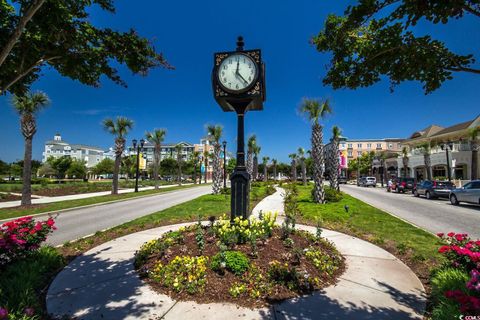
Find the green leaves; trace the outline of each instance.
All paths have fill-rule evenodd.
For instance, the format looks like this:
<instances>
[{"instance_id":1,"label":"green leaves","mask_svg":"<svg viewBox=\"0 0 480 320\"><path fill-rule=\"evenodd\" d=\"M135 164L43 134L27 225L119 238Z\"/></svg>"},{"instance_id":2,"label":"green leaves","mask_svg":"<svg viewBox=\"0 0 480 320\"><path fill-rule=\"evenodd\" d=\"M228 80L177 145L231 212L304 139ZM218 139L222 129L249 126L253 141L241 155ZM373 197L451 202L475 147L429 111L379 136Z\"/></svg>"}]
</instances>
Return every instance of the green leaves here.
<instances>
[{"instance_id":1,"label":"green leaves","mask_svg":"<svg viewBox=\"0 0 480 320\"><path fill-rule=\"evenodd\" d=\"M38 10L27 24L20 37L8 54L4 63L0 63L0 94L6 91L15 94L22 94L26 92L34 81L38 79L42 66L49 65L55 69L62 75L91 86L99 87L101 75L105 76L115 83L126 86L126 82L118 75L117 64L124 65L135 74L146 75L151 68L158 67L172 68L164 58L162 54L158 53L150 41L140 36L132 29L126 32L122 32L106 28L98 28L90 23L89 11L91 6L97 5L104 10L114 13L113 0L63 0L59 1L47 0ZM0 48L6 48L21 18L11 5L3 0L0 4ZM18 4L26 8L33 1L19 0Z\"/></svg>"},{"instance_id":2,"label":"green leaves","mask_svg":"<svg viewBox=\"0 0 480 320\"><path fill-rule=\"evenodd\" d=\"M451 80L454 72L462 71L480 74L480 70L471 68L475 60L472 54L458 55L449 50L443 42L432 39L429 35L417 36L409 28L423 18L433 23L446 23L449 19L462 17L465 11L480 16L480 6L469 1L454 1L442 2L434 1L386 0L382 2L365 0L355 6L347 8L344 16L329 15L325 21L323 30L311 40L319 52L331 52L332 56L327 74L323 80L324 84L331 85L334 89L345 88L353 89L369 86L379 81L385 76L390 79L391 89L403 81L414 80L421 82L426 94L438 89L446 80Z\"/></svg>"}]
</instances>

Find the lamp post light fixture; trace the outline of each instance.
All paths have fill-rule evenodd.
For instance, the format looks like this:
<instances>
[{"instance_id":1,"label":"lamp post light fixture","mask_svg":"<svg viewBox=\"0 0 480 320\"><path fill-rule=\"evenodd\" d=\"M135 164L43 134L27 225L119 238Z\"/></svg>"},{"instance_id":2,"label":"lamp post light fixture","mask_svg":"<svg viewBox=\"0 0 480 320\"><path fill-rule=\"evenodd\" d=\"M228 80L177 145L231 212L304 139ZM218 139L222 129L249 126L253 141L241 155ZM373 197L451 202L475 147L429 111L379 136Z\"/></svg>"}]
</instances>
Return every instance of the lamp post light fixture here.
<instances>
[{"instance_id":1,"label":"lamp post light fixture","mask_svg":"<svg viewBox=\"0 0 480 320\"><path fill-rule=\"evenodd\" d=\"M224 189L228 188L227 187L226 182L227 169L226 168L226 148L227 142L225 141L224 140L222 144L223 146L223 161L224 159L223 168L223 175Z\"/></svg>"},{"instance_id":2,"label":"lamp post light fixture","mask_svg":"<svg viewBox=\"0 0 480 320\"><path fill-rule=\"evenodd\" d=\"M144 138L140 140L140 144L137 145L137 140L135 139L132 140L133 149L136 150L136 167L135 186L135 192L138 192L138 186L139 170L139 166L140 164L139 159L140 151L143 151L143 147L145 142Z\"/></svg>"},{"instance_id":3,"label":"lamp post light fixture","mask_svg":"<svg viewBox=\"0 0 480 320\"><path fill-rule=\"evenodd\" d=\"M445 150L446 154L447 172L448 181L451 182L451 172L449 154L449 148L451 151L453 147L453 143L449 142L441 145L441 149L444 150Z\"/></svg>"}]
</instances>

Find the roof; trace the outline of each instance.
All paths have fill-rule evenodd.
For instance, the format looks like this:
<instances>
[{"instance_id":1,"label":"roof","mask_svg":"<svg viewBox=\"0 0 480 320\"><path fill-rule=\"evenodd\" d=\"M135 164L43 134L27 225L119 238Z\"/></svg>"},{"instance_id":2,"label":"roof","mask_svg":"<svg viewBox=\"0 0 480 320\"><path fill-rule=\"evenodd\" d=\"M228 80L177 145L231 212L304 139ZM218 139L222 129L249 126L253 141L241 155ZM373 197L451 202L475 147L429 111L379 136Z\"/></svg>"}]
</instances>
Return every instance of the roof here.
<instances>
[{"instance_id":1,"label":"roof","mask_svg":"<svg viewBox=\"0 0 480 320\"><path fill-rule=\"evenodd\" d=\"M74 144L70 145L72 147L70 148L81 149L87 149L101 151L102 151L103 153L104 149L97 147L85 145L79 144Z\"/></svg>"},{"instance_id":2,"label":"roof","mask_svg":"<svg viewBox=\"0 0 480 320\"><path fill-rule=\"evenodd\" d=\"M58 141L54 140L50 140L45 142L46 145L56 145L54 144L61 145L69 145L69 143L65 141L61 140Z\"/></svg>"},{"instance_id":3,"label":"roof","mask_svg":"<svg viewBox=\"0 0 480 320\"><path fill-rule=\"evenodd\" d=\"M432 137L449 133L466 129L477 119L472 119L472 120L464 122L445 128L444 129L439 131L433 135L432 136Z\"/></svg>"},{"instance_id":4,"label":"roof","mask_svg":"<svg viewBox=\"0 0 480 320\"><path fill-rule=\"evenodd\" d=\"M399 142L405 140L401 138L383 138L381 139L347 139L345 142L382 142L393 141L397 141Z\"/></svg>"},{"instance_id":5,"label":"roof","mask_svg":"<svg viewBox=\"0 0 480 320\"><path fill-rule=\"evenodd\" d=\"M421 130L415 132L408 138L411 139L415 139L420 138L429 137L444 129L445 128L437 125L431 125Z\"/></svg>"}]
</instances>

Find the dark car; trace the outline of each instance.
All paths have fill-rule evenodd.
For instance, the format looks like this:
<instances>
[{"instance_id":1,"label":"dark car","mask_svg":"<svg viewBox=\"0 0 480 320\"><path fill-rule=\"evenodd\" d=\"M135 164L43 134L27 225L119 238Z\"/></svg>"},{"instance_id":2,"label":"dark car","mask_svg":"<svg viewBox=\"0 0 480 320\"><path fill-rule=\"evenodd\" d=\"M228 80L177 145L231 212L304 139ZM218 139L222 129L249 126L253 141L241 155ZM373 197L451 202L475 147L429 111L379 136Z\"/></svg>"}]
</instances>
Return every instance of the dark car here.
<instances>
[{"instance_id":1,"label":"dark car","mask_svg":"<svg viewBox=\"0 0 480 320\"><path fill-rule=\"evenodd\" d=\"M347 177L343 176L342 178L342 176L338 178L338 183L341 184L347 184Z\"/></svg>"},{"instance_id":2,"label":"dark car","mask_svg":"<svg viewBox=\"0 0 480 320\"><path fill-rule=\"evenodd\" d=\"M413 178L407 178L400 177L393 179L391 186L387 185L387 191L390 192L404 193L413 190L415 186L415 179Z\"/></svg>"},{"instance_id":3,"label":"dark car","mask_svg":"<svg viewBox=\"0 0 480 320\"><path fill-rule=\"evenodd\" d=\"M426 180L418 184L417 184L413 191L414 196L418 197L423 194L427 199L442 198L449 198L450 192L451 190L455 189L455 185L451 182L447 181L440 181L436 180L432 181Z\"/></svg>"}]
</instances>

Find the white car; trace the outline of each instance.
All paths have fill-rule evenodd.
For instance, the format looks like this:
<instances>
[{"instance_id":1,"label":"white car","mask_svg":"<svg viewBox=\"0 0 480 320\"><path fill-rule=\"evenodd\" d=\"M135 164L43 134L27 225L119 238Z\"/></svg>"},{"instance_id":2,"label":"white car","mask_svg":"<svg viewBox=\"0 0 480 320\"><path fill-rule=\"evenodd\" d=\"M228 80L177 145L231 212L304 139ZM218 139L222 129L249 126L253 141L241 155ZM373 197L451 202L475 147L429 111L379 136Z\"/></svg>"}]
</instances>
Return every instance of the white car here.
<instances>
[{"instance_id":1,"label":"white car","mask_svg":"<svg viewBox=\"0 0 480 320\"><path fill-rule=\"evenodd\" d=\"M452 205L458 205L460 202L464 202L476 204L480 204L480 180L475 180L465 184L462 188L458 188L451 191L449 198Z\"/></svg>"},{"instance_id":2,"label":"white car","mask_svg":"<svg viewBox=\"0 0 480 320\"><path fill-rule=\"evenodd\" d=\"M359 185L364 187L368 187L371 186L376 187L376 178L374 177L362 177L360 180Z\"/></svg>"}]
</instances>

